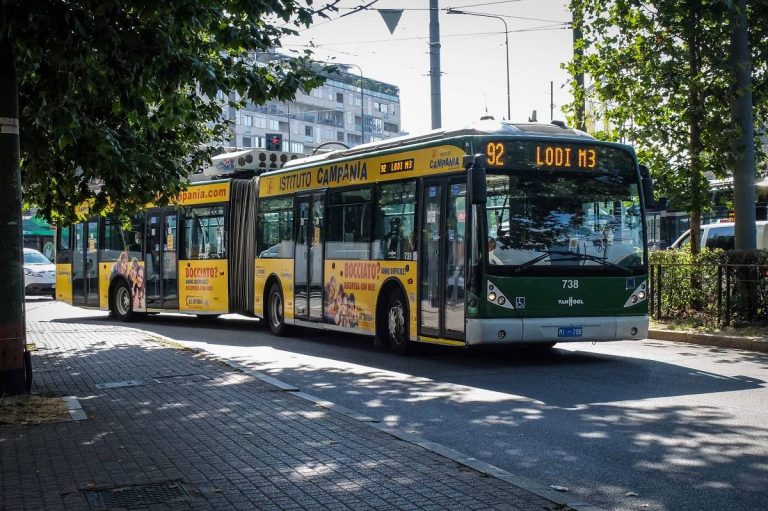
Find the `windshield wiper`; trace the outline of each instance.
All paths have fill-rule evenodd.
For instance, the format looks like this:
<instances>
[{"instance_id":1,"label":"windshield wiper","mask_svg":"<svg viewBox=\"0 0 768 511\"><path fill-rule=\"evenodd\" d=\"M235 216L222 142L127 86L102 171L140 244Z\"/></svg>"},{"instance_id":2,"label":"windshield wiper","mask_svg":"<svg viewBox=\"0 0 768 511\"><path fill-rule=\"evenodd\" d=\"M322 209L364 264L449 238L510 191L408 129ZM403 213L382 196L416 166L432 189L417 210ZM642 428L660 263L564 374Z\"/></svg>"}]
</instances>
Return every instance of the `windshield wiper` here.
<instances>
[{"instance_id":1,"label":"windshield wiper","mask_svg":"<svg viewBox=\"0 0 768 511\"><path fill-rule=\"evenodd\" d=\"M572 261L585 260L594 261L604 265L620 269L628 273L632 273L630 269L606 260L597 256L561 250L546 250L539 255L523 263L516 268L514 272L518 273L532 266L546 258L555 255L567 256L557 261Z\"/></svg>"}]
</instances>

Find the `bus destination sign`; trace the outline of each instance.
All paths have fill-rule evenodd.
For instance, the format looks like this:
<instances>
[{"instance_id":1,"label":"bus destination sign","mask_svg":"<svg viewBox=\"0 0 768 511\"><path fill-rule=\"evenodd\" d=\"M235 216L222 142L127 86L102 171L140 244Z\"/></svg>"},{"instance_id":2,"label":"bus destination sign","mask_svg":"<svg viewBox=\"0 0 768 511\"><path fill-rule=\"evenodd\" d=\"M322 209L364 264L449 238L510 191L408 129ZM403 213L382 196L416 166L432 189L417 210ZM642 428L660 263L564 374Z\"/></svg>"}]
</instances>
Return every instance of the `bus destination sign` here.
<instances>
[{"instance_id":1,"label":"bus destination sign","mask_svg":"<svg viewBox=\"0 0 768 511\"><path fill-rule=\"evenodd\" d=\"M534 141L516 141L506 142L492 141L487 143L485 149L487 166L496 168L505 167L511 168L518 167L546 170L605 171L632 168L630 155L621 149L602 146L578 144L570 144Z\"/></svg>"},{"instance_id":2,"label":"bus destination sign","mask_svg":"<svg viewBox=\"0 0 768 511\"><path fill-rule=\"evenodd\" d=\"M414 169L414 159L408 159L384 162L380 164L380 174L393 174L391 173L410 171Z\"/></svg>"}]
</instances>

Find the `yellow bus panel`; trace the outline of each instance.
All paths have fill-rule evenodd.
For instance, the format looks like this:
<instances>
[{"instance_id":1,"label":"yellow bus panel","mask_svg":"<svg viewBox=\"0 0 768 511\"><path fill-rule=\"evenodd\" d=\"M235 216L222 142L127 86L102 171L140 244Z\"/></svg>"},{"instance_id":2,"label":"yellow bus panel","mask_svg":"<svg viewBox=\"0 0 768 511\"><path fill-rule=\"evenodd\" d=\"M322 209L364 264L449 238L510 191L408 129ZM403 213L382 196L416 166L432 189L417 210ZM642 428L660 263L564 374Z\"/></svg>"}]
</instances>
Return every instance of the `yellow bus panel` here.
<instances>
[{"instance_id":1,"label":"yellow bus panel","mask_svg":"<svg viewBox=\"0 0 768 511\"><path fill-rule=\"evenodd\" d=\"M225 314L229 312L228 295L228 260L187 260L179 262L179 308L180 312L197 313L208 313Z\"/></svg>"},{"instance_id":2,"label":"yellow bus panel","mask_svg":"<svg viewBox=\"0 0 768 511\"><path fill-rule=\"evenodd\" d=\"M72 264L56 264L56 296L57 300L70 304L74 303L73 302L72 277Z\"/></svg>"},{"instance_id":3,"label":"yellow bus panel","mask_svg":"<svg viewBox=\"0 0 768 511\"><path fill-rule=\"evenodd\" d=\"M463 158L465 154L461 148L451 145L441 146L402 152L396 154L323 163L318 166L265 175L260 178L259 197L267 197L314 189L342 187L433 175L463 170Z\"/></svg>"},{"instance_id":4,"label":"yellow bus panel","mask_svg":"<svg viewBox=\"0 0 768 511\"><path fill-rule=\"evenodd\" d=\"M284 320L287 322L293 322L294 316L294 292L293 285L294 259L280 259L264 258L255 260L254 289L254 314L262 318L266 317L264 306L264 295L266 291L265 287L267 279L273 275L279 278L282 285L284 308Z\"/></svg>"}]
</instances>

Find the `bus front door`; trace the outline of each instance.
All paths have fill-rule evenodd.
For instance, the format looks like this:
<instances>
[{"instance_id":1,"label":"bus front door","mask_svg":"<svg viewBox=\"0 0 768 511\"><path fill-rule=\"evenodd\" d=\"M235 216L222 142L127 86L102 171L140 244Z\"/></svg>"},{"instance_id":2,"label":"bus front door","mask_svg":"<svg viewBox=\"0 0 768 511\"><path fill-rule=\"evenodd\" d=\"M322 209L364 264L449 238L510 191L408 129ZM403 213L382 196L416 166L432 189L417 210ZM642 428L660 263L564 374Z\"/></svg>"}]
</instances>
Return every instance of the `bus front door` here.
<instances>
[{"instance_id":1,"label":"bus front door","mask_svg":"<svg viewBox=\"0 0 768 511\"><path fill-rule=\"evenodd\" d=\"M294 287L294 314L297 319L316 321L322 321L322 296L323 288L322 284L323 264L323 225L324 193L298 198L297 237L295 256Z\"/></svg>"},{"instance_id":2,"label":"bus front door","mask_svg":"<svg viewBox=\"0 0 768 511\"><path fill-rule=\"evenodd\" d=\"M465 304L466 228L467 208L466 183L462 178L448 182L426 181L423 190L421 217L422 234L419 253L420 265L419 308L419 334L455 340L464 340Z\"/></svg>"},{"instance_id":3,"label":"bus front door","mask_svg":"<svg viewBox=\"0 0 768 511\"><path fill-rule=\"evenodd\" d=\"M72 255L72 269L73 303L75 305L90 307L99 307L97 250L98 226L98 221L91 221L86 223L79 223L75 225L75 237Z\"/></svg>"}]
</instances>

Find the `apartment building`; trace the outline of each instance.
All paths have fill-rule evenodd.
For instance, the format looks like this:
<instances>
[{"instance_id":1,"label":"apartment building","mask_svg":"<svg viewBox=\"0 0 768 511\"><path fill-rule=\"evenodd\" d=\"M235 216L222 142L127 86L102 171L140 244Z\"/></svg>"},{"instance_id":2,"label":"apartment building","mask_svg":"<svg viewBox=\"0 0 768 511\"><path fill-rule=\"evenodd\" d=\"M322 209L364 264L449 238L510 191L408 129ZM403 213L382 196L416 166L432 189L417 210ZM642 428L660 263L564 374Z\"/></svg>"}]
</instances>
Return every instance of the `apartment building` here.
<instances>
[{"instance_id":1,"label":"apartment building","mask_svg":"<svg viewBox=\"0 0 768 511\"><path fill-rule=\"evenodd\" d=\"M366 142L377 141L401 135L399 88L395 85L364 77L357 66L339 65L338 73L331 74L325 84L306 94L299 92L293 102L271 101L263 105L250 104L240 110L228 109L227 115L233 126L228 146L242 150L253 148L269 149L267 136L278 135L282 138L281 151L298 154L311 154L318 146L327 145L329 149L342 148L337 143L350 147ZM277 53L255 55L257 61L285 58Z\"/></svg>"}]
</instances>

